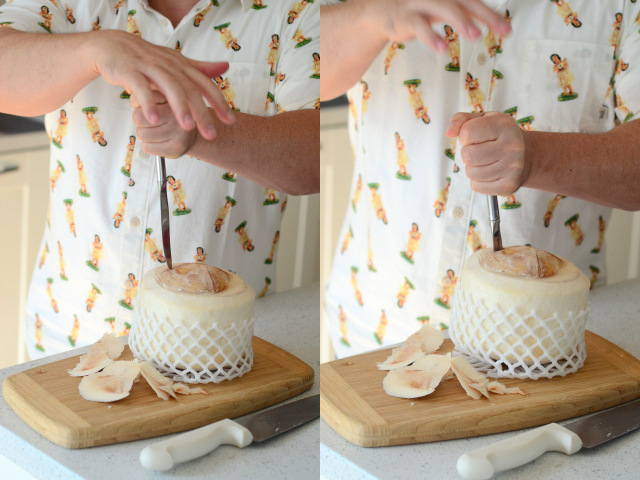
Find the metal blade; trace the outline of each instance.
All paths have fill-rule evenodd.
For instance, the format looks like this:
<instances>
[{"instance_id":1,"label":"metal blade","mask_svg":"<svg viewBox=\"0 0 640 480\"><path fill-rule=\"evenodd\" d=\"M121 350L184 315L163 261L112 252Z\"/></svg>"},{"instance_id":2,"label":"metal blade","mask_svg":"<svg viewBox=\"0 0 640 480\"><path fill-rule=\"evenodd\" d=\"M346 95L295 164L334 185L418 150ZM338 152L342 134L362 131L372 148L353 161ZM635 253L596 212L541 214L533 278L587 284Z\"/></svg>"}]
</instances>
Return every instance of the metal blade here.
<instances>
[{"instance_id":1,"label":"metal blade","mask_svg":"<svg viewBox=\"0 0 640 480\"><path fill-rule=\"evenodd\" d=\"M500 227L500 220L498 203L497 196L489 196L487 197L489 208L489 216L490 224L492 229L493 245L493 251L499 251L503 249Z\"/></svg>"},{"instance_id":2,"label":"metal blade","mask_svg":"<svg viewBox=\"0 0 640 480\"><path fill-rule=\"evenodd\" d=\"M259 442L263 441L290 430L320 416L320 395L316 394L266 411L262 411L248 415L238 419L233 420L242 425L252 433L254 441Z\"/></svg>"},{"instance_id":3,"label":"metal blade","mask_svg":"<svg viewBox=\"0 0 640 480\"><path fill-rule=\"evenodd\" d=\"M166 177L165 158L162 156L156 156L157 166L157 174L160 192L162 241L164 254L168 268L172 269L172 261L170 239L169 211L166 186Z\"/></svg>"},{"instance_id":4,"label":"metal blade","mask_svg":"<svg viewBox=\"0 0 640 480\"><path fill-rule=\"evenodd\" d=\"M589 448L596 446L625 434L634 430L640 428L640 399L638 399L582 419L570 423L563 426L577 434L581 439L584 447Z\"/></svg>"}]
</instances>

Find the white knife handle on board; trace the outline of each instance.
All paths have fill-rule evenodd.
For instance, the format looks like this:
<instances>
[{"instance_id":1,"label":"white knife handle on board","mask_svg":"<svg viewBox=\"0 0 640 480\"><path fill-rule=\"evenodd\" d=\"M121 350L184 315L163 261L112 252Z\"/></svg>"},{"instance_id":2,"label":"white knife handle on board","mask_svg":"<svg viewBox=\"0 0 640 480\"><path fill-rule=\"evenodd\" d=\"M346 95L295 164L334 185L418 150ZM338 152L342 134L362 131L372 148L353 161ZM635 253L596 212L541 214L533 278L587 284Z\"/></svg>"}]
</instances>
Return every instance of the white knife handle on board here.
<instances>
[{"instance_id":1,"label":"white knife handle on board","mask_svg":"<svg viewBox=\"0 0 640 480\"><path fill-rule=\"evenodd\" d=\"M578 435L556 423L553 423L537 428L462 455L457 462L458 473L463 477L470 480L486 480L491 478L495 472L507 470L529 463L548 451L557 451L570 455L580 450L582 446L582 442Z\"/></svg>"},{"instance_id":2,"label":"white knife handle on board","mask_svg":"<svg viewBox=\"0 0 640 480\"><path fill-rule=\"evenodd\" d=\"M242 448L252 443L253 437L250 431L241 425L229 419L225 419L209 425L172 437L149 446L143 449L140 455L140 463L147 469L159 471L165 471L171 469L175 464L195 459L214 450L220 445L227 444Z\"/></svg>"}]
</instances>

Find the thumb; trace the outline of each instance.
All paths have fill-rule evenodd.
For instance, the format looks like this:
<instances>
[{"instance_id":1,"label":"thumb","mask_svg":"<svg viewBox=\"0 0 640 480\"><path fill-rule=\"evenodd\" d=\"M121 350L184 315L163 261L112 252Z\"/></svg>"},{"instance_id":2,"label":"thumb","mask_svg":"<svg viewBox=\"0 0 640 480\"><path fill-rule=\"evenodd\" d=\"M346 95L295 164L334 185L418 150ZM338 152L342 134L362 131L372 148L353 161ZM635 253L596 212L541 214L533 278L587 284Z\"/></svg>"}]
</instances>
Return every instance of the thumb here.
<instances>
[{"instance_id":1,"label":"thumb","mask_svg":"<svg viewBox=\"0 0 640 480\"><path fill-rule=\"evenodd\" d=\"M192 65L208 77L213 78L219 76L228 70L229 66L229 62L204 62L193 60L189 60Z\"/></svg>"},{"instance_id":2,"label":"thumb","mask_svg":"<svg viewBox=\"0 0 640 480\"><path fill-rule=\"evenodd\" d=\"M450 122L444 134L449 138L457 137L458 136L463 125L469 120L483 116L483 113L474 113L458 112L451 117Z\"/></svg>"}]
</instances>

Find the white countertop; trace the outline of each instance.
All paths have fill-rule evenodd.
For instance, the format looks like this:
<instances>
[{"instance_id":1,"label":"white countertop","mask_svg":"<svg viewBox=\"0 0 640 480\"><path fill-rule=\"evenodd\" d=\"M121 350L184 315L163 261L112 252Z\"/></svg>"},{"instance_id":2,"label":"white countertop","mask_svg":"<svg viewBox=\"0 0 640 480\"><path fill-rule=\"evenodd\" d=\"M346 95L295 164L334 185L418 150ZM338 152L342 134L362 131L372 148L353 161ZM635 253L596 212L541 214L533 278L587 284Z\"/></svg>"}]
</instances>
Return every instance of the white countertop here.
<instances>
[{"instance_id":1,"label":"white countertop","mask_svg":"<svg viewBox=\"0 0 640 480\"><path fill-rule=\"evenodd\" d=\"M321 420L320 429L320 446L321 476L328 480L348 479L352 480L377 478L387 480L408 478L450 480L460 479L456 469L456 461L461 454L514 436L525 430L479 437L413 445L371 448L360 447L348 442ZM623 480L640 478L640 429L592 449L583 449L571 456L555 452L546 453L530 464L513 470L496 474L493 478L497 480L535 480L562 479L599 480L610 479ZM592 290L589 297L591 312L586 328L613 343L640 359L640 279L638 279Z\"/></svg>"},{"instance_id":2,"label":"white countertop","mask_svg":"<svg viewBox=\"0 0 640 480\"><path fill-rule=\"evenodd\" d=\"M229 478L319 479L319 419L260 444L253 444L243 449L223 445L210 454L193 461L178 465L167 472L154 472L144 469L139 462L140 450L164 437L92 448L71 450L55 445L34 431L15 414L4 399L0 397L0 456L10 460L36 478L45 480L68 479L180 479ZM304 361L314 369L315 381L311 389L288 401L319 393L319 348L318 335L319 313L319 285L315 285L288 291L257 300L255 335L287 351ZM80 353L83 349L72 351L0 370L0 382L14 373ZM4 470L0 474L1 479L15 479Z\"/></svg>"}]
</instances>

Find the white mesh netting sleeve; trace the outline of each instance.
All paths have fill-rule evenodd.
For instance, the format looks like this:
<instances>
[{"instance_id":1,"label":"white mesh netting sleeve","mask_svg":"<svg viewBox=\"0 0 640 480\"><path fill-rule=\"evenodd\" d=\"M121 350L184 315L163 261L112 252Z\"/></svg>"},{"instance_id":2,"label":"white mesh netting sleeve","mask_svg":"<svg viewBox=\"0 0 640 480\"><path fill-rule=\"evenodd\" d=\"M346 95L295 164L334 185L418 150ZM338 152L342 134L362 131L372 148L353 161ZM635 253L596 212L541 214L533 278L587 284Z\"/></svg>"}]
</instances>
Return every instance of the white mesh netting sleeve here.
<instances>
[{"instance_id":1,"label":"white mesh netting sleeve","mask_svg":"<svg viewBox=\"0 0 640 480\"><path fill-rule=\"evenodd\" d=\"M540 318L534 311L524 316L518 314L514 309L504 312L499 309L488 309L482 301L477 301L459 288L453 299L450 336L455 346L454 353L465 357L476 369L487 372L490 377L508 377L526 379L550 378L575 372L583 366L586 356L586 349L584 336L589 307L577 313L570 312L566 318L559 318L557 314L548 318Z\"/></svg>"},{"instance_id":2,"label":"white mesh netting sleeve","mask_svg":"<svg viewBox=\"0 0 640 480\"><path fill-rule=\"evenodd\" d=\"M255 317L239 323L235 322L225 327L212 326L205 328L196 323L188 325L183 322L170 321L137 307L135 320L129 336L129 345L132 352L138 360L147 360L164 375L178 381L186 383L217 383L241 376L250 371L253 365L252 341Z\"/></svg>"}]
</instances>

